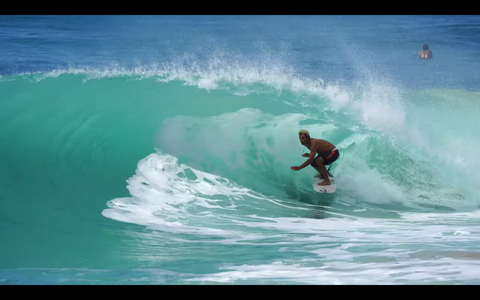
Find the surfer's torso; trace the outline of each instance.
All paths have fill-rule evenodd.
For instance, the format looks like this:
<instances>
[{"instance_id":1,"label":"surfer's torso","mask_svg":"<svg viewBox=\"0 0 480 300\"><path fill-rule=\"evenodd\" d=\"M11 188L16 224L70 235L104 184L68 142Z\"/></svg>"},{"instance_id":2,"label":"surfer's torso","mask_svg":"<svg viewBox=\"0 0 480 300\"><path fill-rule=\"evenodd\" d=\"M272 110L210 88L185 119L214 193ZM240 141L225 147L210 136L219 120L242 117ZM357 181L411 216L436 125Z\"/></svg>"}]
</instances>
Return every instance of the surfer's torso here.
<instances>
[{"instance_id":1,"label":"surfer's torso","mask_svg":"<svg viewBox=\"0 0 480 300\"><path fill-rule=\"evenodd\" d=\"M325 140L321 139L317 139L311 138L310 141L310 145L305 145L306 147L312 151L316 151L317 154L321 155L331 151L336 148L333 144Z\"/></svg>"}]
</instances>

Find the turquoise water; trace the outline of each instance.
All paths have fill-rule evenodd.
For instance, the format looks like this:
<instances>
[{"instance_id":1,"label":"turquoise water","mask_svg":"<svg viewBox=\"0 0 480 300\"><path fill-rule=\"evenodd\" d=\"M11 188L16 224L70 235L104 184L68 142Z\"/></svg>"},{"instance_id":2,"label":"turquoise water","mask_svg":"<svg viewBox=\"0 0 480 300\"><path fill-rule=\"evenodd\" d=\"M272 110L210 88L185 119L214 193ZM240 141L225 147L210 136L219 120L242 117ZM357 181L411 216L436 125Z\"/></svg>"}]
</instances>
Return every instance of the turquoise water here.
<instances>
[{"instance_id":1,"label":"turquoise water","mask_svg":"<svg viewBox=\"0 0 480 300\"><path fill-rule=\"evenodd\" d=\"M480 283L479 150L479 33L480 19L476 16L120 16L4 16L0 18L3 60L0 64L0 216L0 283L5 284L474 284ZM313 168L292 172L289 167L305 162L297 133L303 127L315 137L329 140L340 149L341 156L331 169L339 188L335 194L317 194L311 187ZM427 62L416 58L424 43L428 43L435 57Z\"/></svg>"}]
</instances>

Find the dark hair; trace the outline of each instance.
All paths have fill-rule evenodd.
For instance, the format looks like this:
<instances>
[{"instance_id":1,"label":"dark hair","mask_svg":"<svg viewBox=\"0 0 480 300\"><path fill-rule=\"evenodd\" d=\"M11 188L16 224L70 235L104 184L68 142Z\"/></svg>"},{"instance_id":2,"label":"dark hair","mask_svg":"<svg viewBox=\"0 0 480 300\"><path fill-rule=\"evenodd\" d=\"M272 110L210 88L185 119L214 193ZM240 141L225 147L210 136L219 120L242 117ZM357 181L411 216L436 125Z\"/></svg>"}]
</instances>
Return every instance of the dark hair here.
<instances>
[{"instance_id":1,"label":"dark hair","mask_svg":"<svg viewBox=\"0 0 480 300\"><path fill-rule=\"evenodd\" d=\"M423 47L423 50L428 50L429 49L428 45L425 44Z\"/></svg>"}]
</instances>

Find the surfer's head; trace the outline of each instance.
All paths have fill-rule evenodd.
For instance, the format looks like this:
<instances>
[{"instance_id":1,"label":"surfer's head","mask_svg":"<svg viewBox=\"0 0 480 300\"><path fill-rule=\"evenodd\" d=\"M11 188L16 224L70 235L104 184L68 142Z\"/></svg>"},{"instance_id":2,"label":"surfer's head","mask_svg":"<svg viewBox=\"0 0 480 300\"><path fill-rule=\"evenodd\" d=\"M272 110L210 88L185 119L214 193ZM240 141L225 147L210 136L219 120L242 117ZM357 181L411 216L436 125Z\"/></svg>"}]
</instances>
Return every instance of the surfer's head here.
<instances>
[{"instance_id":1,"label":"surfer's head","mask_svg":"<svg viewBox=\"0 0 480 300\"><path fill-rule=\"evenodd\" d=\"M310 142L310 138L308 130L302 129L298 132L299 136L300 142L305 145L305 144Z\"/></svg>"},{"instance_id":2,"label":"surfer's head","mask_svg":"<svg viewBox=\"0 0 480 300\"><path fill-rule=\"evenodd\" d=\"M425 44L423 47L423 50L428 50L429 49L428 45Z\"/></svg>"}]
</instances>

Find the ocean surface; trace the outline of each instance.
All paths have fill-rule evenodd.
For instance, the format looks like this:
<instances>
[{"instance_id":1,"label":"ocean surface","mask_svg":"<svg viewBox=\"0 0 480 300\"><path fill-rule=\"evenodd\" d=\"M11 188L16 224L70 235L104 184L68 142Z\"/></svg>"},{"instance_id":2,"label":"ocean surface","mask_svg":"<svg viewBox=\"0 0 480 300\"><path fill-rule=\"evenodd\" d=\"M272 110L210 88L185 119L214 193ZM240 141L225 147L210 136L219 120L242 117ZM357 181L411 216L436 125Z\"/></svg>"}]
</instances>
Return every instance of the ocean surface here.
<instances>
[{"instance_id":1,"label":"ocean surface","mask_svg":"<svg viewBox=\"0 0 480 300\"><path fill-rule=\"evenodd\" d=\"M342 284L480 284L480 16L149 16L0 16L0 284L192 285L207 284ZM308 151L298 140L298 129L307 129L313 138L327 139L341 151L330 172L336 177L337 193L317 194L312 187L313 167L293 173L289 167L301 165L306 159L300 156ZM431 60L417 59L425 43L434 52Z\"/></svg>"}]
</instances>

